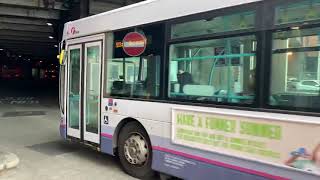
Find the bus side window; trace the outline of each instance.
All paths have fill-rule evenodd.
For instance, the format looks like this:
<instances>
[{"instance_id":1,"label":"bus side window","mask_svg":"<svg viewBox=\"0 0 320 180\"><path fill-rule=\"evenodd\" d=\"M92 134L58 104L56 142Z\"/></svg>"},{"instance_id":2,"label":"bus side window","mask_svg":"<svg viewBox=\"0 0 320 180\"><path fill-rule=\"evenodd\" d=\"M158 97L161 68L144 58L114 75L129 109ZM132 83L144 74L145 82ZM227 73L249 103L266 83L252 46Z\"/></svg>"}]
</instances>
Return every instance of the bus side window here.
<instances>
[{"instance_id":1,"label":"bus side window","mask_svg":"<svg viewBox=\"0 0 320 180\"><path fill-rule=\"evenodd\" d=\"M170 91L169 97L172 98L190 100L219 102L228 103L252 104L255 96L255 87L256 53L255 51L257 42L255 35L250 35L244 36L189 42L170 45ZM175 78L174 74L178 74Z\"/></svg>"},{"instance_id":2,"label":"bus side window","mask_svg":"<svg viewBox=\"0 0 320 180\"><path fill-rule=\"evenodd\" d=\"M159 97L160 79L160 56L149 56L147 57L135 57L119 59L112 59L108 60L108 66L113 68L108 68L108 87L107 91L110 96L133 97L146 98ZM115 78L115 68L118 74L123 74L116 78Z\"/></svg>"},{"instance_id":3,"label":"bus side window","mask_svg":"<svg viewBox=\"0 0 320 180\"><path fill-rule=\"evenodd\" d=\"M273 48L271 63L271 83L270 94L269 105L293 108L300 108L319 109L320 95L320 81L319 66L320 62L319 57L319 35L320 27L313 27L315 28L285 30L272 33Z\"/></svg>"}]
</instances>

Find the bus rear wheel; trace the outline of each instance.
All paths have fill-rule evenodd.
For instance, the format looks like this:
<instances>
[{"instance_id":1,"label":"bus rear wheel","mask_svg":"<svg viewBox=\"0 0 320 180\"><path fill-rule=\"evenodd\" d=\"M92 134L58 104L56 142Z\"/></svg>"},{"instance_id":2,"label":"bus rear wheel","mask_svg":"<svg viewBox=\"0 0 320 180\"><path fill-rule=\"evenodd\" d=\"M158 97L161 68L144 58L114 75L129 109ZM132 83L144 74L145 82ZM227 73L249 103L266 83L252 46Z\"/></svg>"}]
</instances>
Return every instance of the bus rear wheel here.
<instances>
[{"instance_id":1,"label":"bus rear wheel","mask_svg":"<svg viewBox=\"0 0 320 180\"><path fill-rule=\"evenodd\" d=\"M120 161L124 171L130 175L140 179L148 179L154 176L155 172L151 169L152 159L152 150L150 140L147 133L143 127L137 122L130 122L124 126L121 130L119 135L118 146L118 153Z\"/></svg>"}]
</instances>

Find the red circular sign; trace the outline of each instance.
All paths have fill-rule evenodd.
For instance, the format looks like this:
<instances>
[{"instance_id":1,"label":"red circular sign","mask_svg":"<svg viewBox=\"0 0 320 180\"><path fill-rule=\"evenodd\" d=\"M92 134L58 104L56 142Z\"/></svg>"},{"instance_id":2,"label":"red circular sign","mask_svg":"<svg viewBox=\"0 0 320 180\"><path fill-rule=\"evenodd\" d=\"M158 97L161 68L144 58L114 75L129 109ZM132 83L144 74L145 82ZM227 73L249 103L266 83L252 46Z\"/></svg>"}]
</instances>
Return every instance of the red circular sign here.
<instances>
[{"instance_id":1,"label":"red circular sign","mask_svg":"<svg viewBox=\"0 0 320 180\"><path fill-rule=\"evenodd\" d=\"M146 37L142 34L135 32L131 32L126 35L123 40L123 49L126 54L130 56L139 56L145 51L147 42Z\"/></svg>"}]
</instances>

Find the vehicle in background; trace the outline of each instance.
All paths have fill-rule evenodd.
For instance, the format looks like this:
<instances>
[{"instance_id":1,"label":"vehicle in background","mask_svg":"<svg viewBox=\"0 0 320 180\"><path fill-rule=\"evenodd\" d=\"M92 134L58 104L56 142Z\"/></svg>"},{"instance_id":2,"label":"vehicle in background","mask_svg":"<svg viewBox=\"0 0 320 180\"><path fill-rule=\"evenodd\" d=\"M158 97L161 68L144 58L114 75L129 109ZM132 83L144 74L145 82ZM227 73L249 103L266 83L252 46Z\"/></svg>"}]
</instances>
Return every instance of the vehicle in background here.
<instances>
[{"instance_id":1,"label":"vehicle in background","mask_svg":"<svg viewBox=\"0 0 320 180\"><path fill-rule=\"evenodd\" d=\"M296 84L296 88L298 91L311 92L319 92L320 90L320 82L317 80L303 80L301 81Z\"/></svg>"},{"instance_id":2,"label":"vehicle in background","mask_svg":"<svg viewBox=\"0 0 320 180\"><path fill-rule=\"evenodd\" d=\"M51 80L57 80L58 78L58 71L54 69L47 69L46 71L45 69L44 78L44 79Z\"/></svg>"},{"instance_id":3,"label":"vehicle in background","mask_svg":"<svg viewBox=\"0 0 320 180\"><path fill-rule=\"evenodd\" d=\"M296 78L288 78L287 85L287 90L290 91L296 91L297 89L297 83L299 83L299 80Z\"/></svg>"},{"instance_id":4,"label":"vehicle in background","mask_svg":"<svg viewBox=\"0 0 320 180\"><path fill-rule=\"evenodd\" d=\"M19 79L23 78L23 73L21 68L19 67L4 65L1 68L1 73L0 75L1 79Z\"/></svg>"}]
</instances>

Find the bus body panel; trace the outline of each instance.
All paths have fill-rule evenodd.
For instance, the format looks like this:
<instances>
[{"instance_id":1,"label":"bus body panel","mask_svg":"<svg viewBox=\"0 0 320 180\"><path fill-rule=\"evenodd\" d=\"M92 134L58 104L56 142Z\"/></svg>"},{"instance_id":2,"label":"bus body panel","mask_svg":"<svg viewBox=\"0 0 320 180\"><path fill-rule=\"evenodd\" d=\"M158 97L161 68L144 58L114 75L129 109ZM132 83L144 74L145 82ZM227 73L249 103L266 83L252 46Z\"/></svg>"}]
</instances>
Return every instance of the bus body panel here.
<instances>
[{"instance_id":1,"label":"bus body panel","mask_svg":"<svg viewBox=\"0 0 320 180\"><path fill-rule=\"evenodd\" d=\"M66 28L63 39L68 39L110 31L131 27L139 25L162 21L170 19L189 15L228 7L236 6L238 5L262 1L260 0L230 0L226 1L216 0L204 0L190 1L189 0L187 4L184 0L150 0L146 1L110 11L79 20L68 22Z\"/></svg>"},{"instance_id":2,"label":"bus body panel","mask_svg":"<svg viewBox=\"0 0 320 180\"><path fill-rule=\"evenodd\" d=\"M309 180L318 179L317 176L289 168L276 166L253 160L202 150L199 148L193 148L173 143L172 140L172 131L171 114L172 108L184 108L198 110L211 110L215 108L189 106L155 102L135 101L119 99L103 99L101 110L107 107L108 111L102 111L101 128L102 136L101 147L101 151L113 155L113 150L117 145L117 138L116 129L121 122L127 118L131 118L140 122L149 134L153 150L153 159L152 168L157 171L174 175L184 179L209 179L209 177L214 177L218 179L238 179L242 180L249 179L264 180L268 179L285 180L292 179L296 180L307 179ZM256 112L255 115L274 117L275 121L279 117L281 122L281 115L272 113ZM243 111L224 109L218 109L224 114L229 114L233 113L242 114L246 113ZM300 118L310 122L316 123L314 117L292 115L291 117ZM172 166L172 158L184 163L180 166ZM153 117L151 117L151 109L155 112ZM108 122L107 124L104 117L108 117ZM117 105L113 107L110 102ZM146 112L143 115L138 112Z\"/></svg>"},{"instance_id":3,"label":"bus body panel","mask_svg":"<svg viewBox=\"0 0 320 180\"><path fill-rule=\"evenodd\" d=\"M171 108L181 108L209 109L205 107L184 106L164 103L148 102L148 106L143 106L144 101L134 101L118 99L113 99L117 104L117 109L118 113L102 111L101 124L101 152L114 155L114 150L117 146L117 138L116 129L121 122L127 118L131 118L140 122L149 134L153 150L153 159L152 168L157 171L175 175L175 176L186 179L206 179L212 177L231 179L235 177L238 179L309 179L318 179L318 176L295 170L286 168L281 168L267 164L250 160L243 159L232 156L225 155L192 148L172 143L171 136ZM168 160L173 158L186 162L183 168L177 169L173 168L168 165ZM66 119L63 115L60 122L60 135L66 140ZM161 112L157 116L153 116L154 121L148 118L148 108ZM101 109L105 109L109 102L109 99L104 98L101 105ZM147 116L137 116L138 112L146 112ZM316 118L301 116L299 116L312 121ZM219 109L225 112L231 111L232 112L237 110ZM108 123L106 123L106 115L108 118ZM298 118L296 115L291 116ZM272 115L272 113L267 114ZM260 112L255 113L259 114Z\"/></svg>"},{"instance_id":4,"label":"bus body panel","mask_svg":"<svg viewBox=\"0 0 320 180\"><path fill-rule=\"evenodd\" d=\"M167 102L154 102L134 100L128 100L113 98L101 98L101 121L100 148L101 152L114 155L114 150L117 146L118 137L121 127L130 119L136 120L141 123L146 130L150 138L153 150L153 157L152 168L157 171L176 176L185 179L217 179L262 180L271 179L284 180L291 179L295 180L308 179L308 180L319 179L319 176L306 172L283 166L275 165L252 159L247 159L216 152L212 152L199 148L190 147L173 143L172 137L172 110L176 108L188 109L196 111L219 113L224 115L271 119L275 121L301 124L305 123L319 125L319 117L263 112L244 110L239 110L198 106L172 104ZM209 0L191 1L187 3L181 0L150 0L83 19L67 23L65 25L63 40L71 39L99 33L112 31L121 29L170 19L207 11L262 1L260 0L233 0L227 1ZM63 138L67 139L65 114L61 114L60 133ZM181 162L173 166L175 160ZM102 76L103 82L102 84L105 88L104 80Z\"/></svg>"},{"instance_id":5,"label":"bus body panel","mask_svg":"<svg viewBox=\"0 0 320 180\"><path fill-rule=\"evenodd\" d=\"M62 114L61 116L59 128L60 132L59 130L60 134L60 135L65 141L67 139L66 124L66 119L64 115Z\"/></svg>"}]
</instances>

